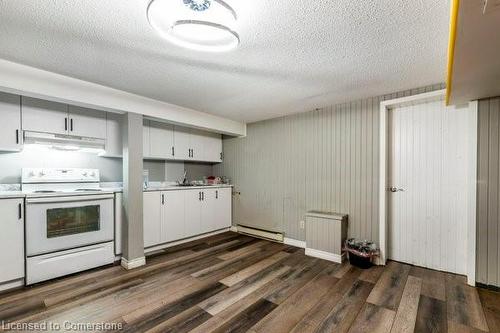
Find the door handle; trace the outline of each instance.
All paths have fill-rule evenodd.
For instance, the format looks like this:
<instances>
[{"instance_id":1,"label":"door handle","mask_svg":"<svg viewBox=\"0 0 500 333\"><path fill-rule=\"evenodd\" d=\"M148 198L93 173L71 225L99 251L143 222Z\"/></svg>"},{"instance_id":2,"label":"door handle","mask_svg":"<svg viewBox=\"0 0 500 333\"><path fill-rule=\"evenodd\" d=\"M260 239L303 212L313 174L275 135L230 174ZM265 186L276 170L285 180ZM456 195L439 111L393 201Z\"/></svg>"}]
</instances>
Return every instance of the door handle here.
<instances>
[{"instance_id":1,"label":"door handle","mask_svg":"<svg viewBox=\"0 0 500 333\"><path fill-rule=\"evenodd\" d=\"M201 192L199 192L199 201L201 201Z\"/></svg>"},{"instance_id":2,"label":"door handle","mask_svg":"<svg viewBox=\"0 0 500 333\"><path fill-rule=\"evenodd\" d=\"M218 199L218 190L216 190L216 199Z\"/></svg>"},{"instance_id":3,"label":"door handle","mask_svg":"<svg viewBox=\"0 0 500 333\"><path fill-rule=\"evenodd\" d=\"M172 145L172 156L175 156L175 149Z\"/></svg>"},{"instance_id":4,"label":"door handle","mask_svg":"<svg viewBox=\"0 0 500 333\"><path fill-rule=\"evenodd\" d=\"M73 119L70 119L70 131L73 131Z\"/></svg>"},{"instance_id":5,"label":"door handle","mask_svg":"<svg viewBox=\"0 0 500 333\"><path fill-rule=\"evenodd\" d=\"M202 199L204 202L204 192L200 192L202 193Z\"/></svg>"},{"instance_id":6,"label":"door handle","mask_svg":"<svg viewBox=\"0 0 500 333\"><path fill-rule=\"evenodd\" d=\"M164 194L162 194L162 204L163 206L165 202L164 198Z\"/></svg>"},{"instance_id":7,"label":"door handle","mask_svg":"<svg viewBox=\"0 0 500 333\"><path fill-rule=\"evenodd\" d=\"M19 144L19 129L16 129L15 134L16 132L16 144Z\"/></svg>"},{"instance_id":8,"label":"door handle","mask_svg":"<svg viewBox=\"0 0 500 333\"><path fill-rule=\"evenodd\" d=\"M22 205L20 202L18 205L18 219L21 220L22 218Z\"/></svg>"},{"instance_id":9,"label":"door handle","mask_svg":"<svg viewBox=\"0 0 500 333\"><path fill-rule=\"evenodd\" d=\"M65 118L65 131L69 130L68 129L68 118Z\"/></svg>"},{"instance_id":10,"label":"door handle","mask_svg":"<svg viewBox=\"0 0 500 333\"><path fill-rule=\"evenodd\" d=\"M405 190L401 188L391 187L390 186L389 191L393 193L400 192L404 192Z\"/></svg>"}]
</instances>

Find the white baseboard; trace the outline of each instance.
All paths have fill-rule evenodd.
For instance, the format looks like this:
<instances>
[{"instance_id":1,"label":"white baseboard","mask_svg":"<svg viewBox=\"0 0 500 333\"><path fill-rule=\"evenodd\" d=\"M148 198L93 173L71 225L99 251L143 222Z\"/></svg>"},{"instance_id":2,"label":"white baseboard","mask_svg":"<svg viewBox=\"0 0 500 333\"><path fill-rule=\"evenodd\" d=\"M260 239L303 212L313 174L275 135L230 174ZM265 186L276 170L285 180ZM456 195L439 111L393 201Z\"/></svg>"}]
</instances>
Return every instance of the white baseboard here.
<instances>
[{"instance_id":1,"label":"white baseboard","mask_svg":"<svg viewBox=\"0 0 500 333\"><path fill-rule=\"evenodd\" d=\"M305 252L306 255L322 259L330 261L337 263L342 263L342 255L335 254L328 252L323 251L314 249L307 248L306 247Z\"/></svg>"},{"instance_id":2,"label":"white baseboard","mask_svg":"<svg viewBox=\"0 0 500 333\"><path fill-rule=\"evenodd\" d=\"M238 227L236 226L231 226L230 229L230 231L234 232L238 232Z\"/></svg>"},{"instance_id":3,"label":"white baseboard","mask_svg":"<svg viewBox=\"0 0 500 333\"><path fill-rule=\"evenodd\" d=\"M121 266L128 270L129 270L146 265L146 261L145 257L137 258L130 261L122 257L121 260Z\"/></svg>"},{"instance_id":4,"label":"white baseboard","mask_svg":"<svg viewBox=\"0 0 500 333\"><path fill-rule=\"evenodd\" d=\"M242 225L238 225L237 228L237 232L243 234L244 234L255 237L279 242L283 242L284 238L282 233L270 231L262 230L244 226Z\"/></svg>"},{"instance_id":5,"label":"white baseboard","mask_svg":"<svg viewBox=\"0 0 500 333\"><path fill-rule=\"evenodd\" d=\"M21 279L17 280L11 281L1 284L0 287L0 292L6 291L11 289L23 287L25 284L24 279Z\"/></svg>"},{"instance_id":6,"label":"white baseboard","mask_svg":"<svg viewBox=\"0 0 500 333\"><path fill-rule=\"evenodd\" d=\"M284 244L296 247L302 248L306 248L306 243L307 242L285 237L284 240Z\"/></svg>"},{"instance_id":7,"label":"white baseboard","mask_svg":"<svg viewBox=\"0 0 500 333\"><path fill-rule=\"evenodd\" d=\"M230 231L230 228L225 228L220 230L188 238L159 245L151 247L145 249L145 254L151 254L158 251L171 247L181 244L204 238L222 233L229 231Z\"/></svg>"}]
</instances>

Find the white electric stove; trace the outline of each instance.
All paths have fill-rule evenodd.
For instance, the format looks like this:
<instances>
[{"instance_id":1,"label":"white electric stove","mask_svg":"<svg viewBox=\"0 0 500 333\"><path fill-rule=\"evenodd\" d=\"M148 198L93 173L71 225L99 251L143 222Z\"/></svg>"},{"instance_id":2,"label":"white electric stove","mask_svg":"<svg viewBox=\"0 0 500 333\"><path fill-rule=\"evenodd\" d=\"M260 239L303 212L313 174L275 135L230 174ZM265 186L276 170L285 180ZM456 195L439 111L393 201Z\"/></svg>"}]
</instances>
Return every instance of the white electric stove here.
<instances>
[{"instance_id":1,"label":"white electric stove","mask_svg":"<svg viewBox=\"0 0 500 333\"><path fill-rule=\"evenodd\" d=\"M26 194L26 284L31 284L104 265L113 263L114 259L113 243L114 237L114 194L110 192L103 192L99 187L100 178L98 169L50 168L24 168L22 172L22 189Z\"/></svg>"}]
</instances>

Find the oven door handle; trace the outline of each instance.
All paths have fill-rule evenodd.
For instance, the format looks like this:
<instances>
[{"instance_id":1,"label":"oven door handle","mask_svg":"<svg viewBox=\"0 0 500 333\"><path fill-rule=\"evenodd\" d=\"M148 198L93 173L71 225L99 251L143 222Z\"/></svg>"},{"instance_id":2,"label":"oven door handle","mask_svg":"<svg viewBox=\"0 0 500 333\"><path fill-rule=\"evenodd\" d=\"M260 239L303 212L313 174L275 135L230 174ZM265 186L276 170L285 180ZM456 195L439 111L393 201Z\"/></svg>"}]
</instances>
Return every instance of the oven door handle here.
<instances>
[{"instance_id":1,"label":"oven door handle","mask_svg":"<svg viewBox=\"0 0 500 333\"><path fill-rule=\"evenodd\" d=\"M100 195L94 195L82 196L78 195L61 197L49 197L27 198L26 201L27 204L44 203L53 203L70 202L93 201L110 199L114 199L114 194L104 194Z\"/></svg>"}]
</instances>

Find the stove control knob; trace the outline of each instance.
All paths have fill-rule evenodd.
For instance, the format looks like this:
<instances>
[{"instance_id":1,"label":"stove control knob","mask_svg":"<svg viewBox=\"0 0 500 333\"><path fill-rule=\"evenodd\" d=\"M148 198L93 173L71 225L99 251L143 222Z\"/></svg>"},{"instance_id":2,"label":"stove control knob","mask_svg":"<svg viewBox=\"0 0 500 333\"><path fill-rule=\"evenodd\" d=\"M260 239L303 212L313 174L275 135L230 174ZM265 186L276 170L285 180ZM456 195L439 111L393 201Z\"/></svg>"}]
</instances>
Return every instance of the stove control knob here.
<instances>
[{"instance_id":1,"label":"stove control knob","mask_svg":"<svg viewBox=\"0 0 500 333\"><path fill-rule=\"evenodd\" d=\"M83 175L85 178L87 176L87 172L84 172Z\"/></svg>"}]
</instances>

